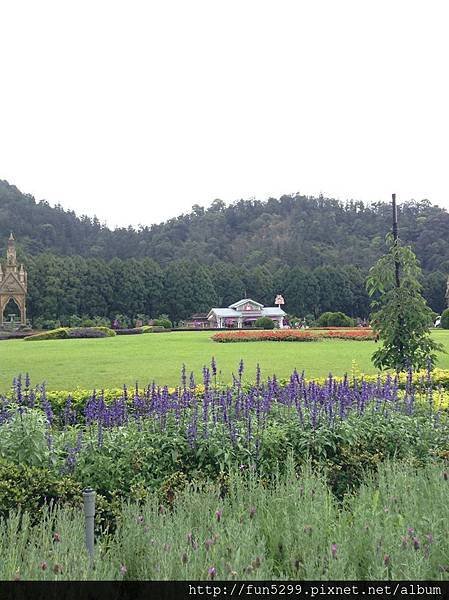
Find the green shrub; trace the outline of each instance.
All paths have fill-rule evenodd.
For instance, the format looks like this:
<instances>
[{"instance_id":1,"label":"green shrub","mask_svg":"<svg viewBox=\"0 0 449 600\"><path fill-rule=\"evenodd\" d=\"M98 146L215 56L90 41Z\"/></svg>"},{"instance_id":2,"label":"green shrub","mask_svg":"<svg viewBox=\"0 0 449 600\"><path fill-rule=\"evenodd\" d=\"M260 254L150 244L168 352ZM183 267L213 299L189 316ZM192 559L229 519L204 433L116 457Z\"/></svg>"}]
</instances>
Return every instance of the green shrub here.
<instances>
[{"instance_id":1,"label":"green shrub","mask_svg":"<svg viewBox=\"0 0 449 600\"><path fill-rule=\"evenodd\" d=\"M445 329L449 329L449 308L448 308L444 310L441 316L441 327Z\"/></svg>"},{"instance_id":2,"label":"green shrub","mask_svg":"<svg viewBox=\"0 0 449 600\"><path fill-rule=\"evenodd\" d=\"M46 421L45 414L41 411L36 409L23 411L19 408L12 419L6 422L1 426L0 447L0 457L7 459L19 464L23 463L33 466L41 466L48 465L49 461L49 451L46 436Z\"/></svg>"},{"instance_id":3,"label":"green shrub","mask_svg":"<svg viewBox=\"0 0 449 600\"><path fill-rule=\"evenodd\" d=\"M167 318L161 318L153 321L154 326L161 327L165 329L171 329L173 326L172 321L171 321Z\"/></svg>"},{"instance_id":4,"label":"green shrub","mask_svg":"<svg viewBox=\"0 0 449 600\"><path fill-rule=\"evenodd\" d=\"M73 328L68 330L68 337L73 339L82 338L97 338L112 337L116 335L115 331L107 327L101 326L97 327L89 327Z\"/></svg>"},{"instance_id":5,"label":"green shrub","mask_svg":"<svg viewBox=\"0 0 449 600\"><path fill-rule=\"evenodd\" d=\"M89 327L69 328L65 327L56 329L43 333L31 335L24 338L27 341L35 341L59 339L66 339L73 338L71 339L86 338L96 338L111 337L116 335L115 331L107 327Z\"/></svg>"},{"instance_id":6,"label":"green shrub","mask_svg":"<svg viewBox=\"0 0 449 600\"><path fill-rule=\"evenodd\" d=\"M36 318L33 322L34 328L37 329L52 330L58 328L60 328L61 324L59 320L51 320L40 318Z\"/></svg>"},{"instance_id":7,"label":"green shrub","mask_svg":"<svg viewBox=\"0 0 449 600\"><path fill-rule=\"evenodd\" d=\"M94 316L93 319L94 323L96 327L105 327L110 328L111 324L111 320L109 318L102 316Z\"/></svg>"},{"instance_id":8,"label":"green shrub","mask_svg":"<svg viewBox=\"0 0 449 600\"><path fill-rule=\"evenodd\" d=\"M70 336L68 334L69 328L65 327L61 327L56 329L50 330L43 333L30 335L23 339L26 341L36 341L58 339L66 339Z\"/></svg>"},{"instance_id":9,"label":"green shrub","mask_svg":"<svg viewBox=\"0 0 449 600\"><path fill-rule=\"evenodd\" d=\"M258 328L269 329L274 329L275 325L274 321L268 317L261 317L256 320L254 325Z\"/></svg>"},{"instance_id":10,"label":"green shrub","mask_svg":"<svg viewBox=\"0 0 449 600\"><path fill-rule=\"evenodd\" d=\"M19 508L34 513L47 502L67 502L80 505L82 501L82 492L80 484L65 476L56 475L48 469L14 463L0 458L0 516L6 517L10 510Z\"/></svg>"},{"instance_id":11,"label":"green shrub","mask_svg":"<svg viewBox=\"0 0 449 600\"><path fill-rule=\"evenodd\" d=\"M341 312L326 312L321 315L317 321L318 327L353 327L355 324L355 320Z\"/></svg>"},{"instance_id":12,"label":"green shrub","mask_svg":"<svg viewBox=\"0 0 449 600\"><path fill-rule=\"evenodd\" d=\"M120 314L116 314L113 320L113 324L114 328L130 328L132 325L131 319L126 315Z\"/></svg>"},{"instance_id":13,"label":"green shrub","mask_svg":"<svg viewBox=\"0 0 449 600\"><path fill-rule=\"evenodd\" d=\"M95 323L93 319L89 318L83 318L81 323L81 327L83 327L90 328L95 326Z\"/></svg>"},{"instance_id":14,"label":"green shrub","mask_svg":"<svg viewBox=\"0 0 449 600\"><path fill-rule=\"evenodd\" d=\"M82 318L77 315L71 315L68 320L68 325L71 327L78 327L82 326Z\"/></svg>"}]
</instances>

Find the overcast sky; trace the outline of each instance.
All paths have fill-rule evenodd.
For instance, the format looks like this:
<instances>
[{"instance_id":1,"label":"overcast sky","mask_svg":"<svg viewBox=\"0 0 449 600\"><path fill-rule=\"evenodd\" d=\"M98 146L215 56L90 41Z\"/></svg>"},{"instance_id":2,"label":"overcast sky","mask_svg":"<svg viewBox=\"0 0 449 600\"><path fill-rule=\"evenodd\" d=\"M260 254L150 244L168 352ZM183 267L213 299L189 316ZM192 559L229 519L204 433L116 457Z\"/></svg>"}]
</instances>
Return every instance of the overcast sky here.
<instances>
[{"instance_id":1,"label":"overcast sky","mask_svg":"<svg viewBox=\"0 0 449 600\"><path fill-rule=\"evenodd\" d=\"M190 210L192 204L209 205L216 197L228 202L241 198L266 198L294 192L373 201L388 200L395 191L401 200L426 198L449 208L448 146L449 142L448 54L449 48L447 1L381 0L370 2L359 0L221 0L140 0L14 1L0 0L0 176L39 199L100 218L111 226L158 222Z\"/></svg>"}]
</instances>

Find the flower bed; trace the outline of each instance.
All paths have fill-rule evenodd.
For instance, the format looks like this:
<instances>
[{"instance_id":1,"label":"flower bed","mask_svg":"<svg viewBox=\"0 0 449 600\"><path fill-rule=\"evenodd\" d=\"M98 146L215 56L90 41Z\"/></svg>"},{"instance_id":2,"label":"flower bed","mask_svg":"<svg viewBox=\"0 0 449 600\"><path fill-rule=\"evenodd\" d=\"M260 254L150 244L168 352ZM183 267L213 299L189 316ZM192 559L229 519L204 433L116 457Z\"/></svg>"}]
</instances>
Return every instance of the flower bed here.
<instances>
[{"instance_id":1,"label":"flower bed","mask_svg":"<svg viewBox=\"0 0 449 600\"><path fill-rule=\"evenodd\" d=\"M257 341L281 341L298 342L317 341L326 338L366 341L374 339L374 335L371 329L347 329L343 328L339 329L326 329L305 330L290 330L250 331L249 330L220 332L212 336L211 340L222 343L242 342Z\"/></svg>"}]
</instances>

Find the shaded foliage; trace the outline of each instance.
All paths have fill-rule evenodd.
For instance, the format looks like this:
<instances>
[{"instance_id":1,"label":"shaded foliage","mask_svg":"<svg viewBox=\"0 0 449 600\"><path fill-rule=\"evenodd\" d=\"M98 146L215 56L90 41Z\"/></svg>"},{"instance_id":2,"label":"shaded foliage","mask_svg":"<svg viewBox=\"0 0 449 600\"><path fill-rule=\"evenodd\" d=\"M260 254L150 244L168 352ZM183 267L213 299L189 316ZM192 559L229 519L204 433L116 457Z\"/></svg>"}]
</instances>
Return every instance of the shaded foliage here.
<instances>
[{"instance_id":1,"label":"shaded foliage","mask_svg":"<svg viewBox=\"0 0 449 600\"><path fill-rule=\"evenodd\" d=\"M228 206L216 199L208 209L195 205L190 212L162 223L136 229L127 227L110 230L96 218L78 217L75 213L23 194L15 187L0 180L0 252L4 254L7 237L13 230L18 241L18 256L28 265L30 291L29 316L56 319L76 314L89 316L123 314L132 318L141 312L153 317L166 312L175 321L189 317L192 313L205 312L213 306L226 306L243 297L251 297L270 306L276 293L282 292L287 302L285 309L296 316L318 315L326 311L341 311L351 316L368 317L369 299L364 288L364 281L369 267L381 256L383 249L383 234L390 226L390 206L383 203L342 202L322 197L316 198L294 195L265 201L240 200ZM400 239L412 246L423 267L423 293L431 308L440 315L445 306L444 294L446 274L449 270L449 213L424 200L407 202L400 207Z\"/></svg>"}]
</instances>

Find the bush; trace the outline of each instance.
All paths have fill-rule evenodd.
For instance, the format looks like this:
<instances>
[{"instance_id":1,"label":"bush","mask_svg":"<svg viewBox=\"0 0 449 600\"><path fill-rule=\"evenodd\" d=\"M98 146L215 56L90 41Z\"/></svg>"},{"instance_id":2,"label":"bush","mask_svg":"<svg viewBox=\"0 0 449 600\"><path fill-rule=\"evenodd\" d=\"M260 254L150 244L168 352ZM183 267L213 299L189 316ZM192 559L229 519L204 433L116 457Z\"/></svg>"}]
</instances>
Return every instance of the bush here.
<instances>
[{"instance_id":1,"label":"bush","mask_svg":"<svg viewBox=\"0 0 449 600\"><path fill-rule=\"evenodd\" d=\"M68 320L68 325L71 327L78 327L82 326L82 318L81 318L77 315L71 315Z\"/></svg>"},{"instance_id":2,"label":"bush","mask_svg":"<svg viewBox=\"0 0 449 600\"><path fill-rule=\"evenodd\" d=\"M95 316L93 317L94 325L97 327L105 327L110 328L111 324L111 322L109 318L100 316Z\"/></svg>"},{"instance_id":3,"label":"bush","mask_svg":"<svg viewBox=\"0 0 449 600\"><path fill-rule=\"evenodd\" d=\"M154 326L158 327L162 327L165 329L171 329L173 326L172 321L171 321L167 318L161 318L153 321Z\"/></svg>"},{"instance_id":4,"label":"bush","mask_svg":"<svg viewBox=\"0 0 449 600\"><path fill-rule=\"evenodd\" d=\"M66 339L69 337L68 334L69 328L65 327L59 327L61 328L53 329L43 333L30 335L24 338L25 341L36 341L56 339Z\"/></svg>"},{"instance_id":5,"label":"bush","mask_svg":"<svg viewBox=\"0 0 449 600\"><path fill-rule=\"evenodd\" d=\"M141 327L128 328L120 329L115 330L118 335L128 335L148 333L165 331L168 328L161 326L153 326L145 325Z\"/></svg>"},{"instance_id":6,"label":"bush","mask_svg":"<svg viewBox=\"0 0 449 600\"><path fill-rule=\"evenodd\" d=\"M116 314L112 321L114 330L115 329L120 329L120 328L124 329L131 328L132 326L131 319L126 315L120 314Z\"/></svg>"},{"instance_id":7,"label":"bush","mask_svg":"<svg viewBox=\"0 0 449 600\"><path fill-rule=\"evenodd\" d=\"M83 318L81 322L81 327L88 328L94 327L95 325L95 323L93 319L89 318Z\"/></svg>"},{"instance_id":8,"label":"bush","mask_svg":"<svg viewBox=\"0 0 449 600\"><path fill-rule=\"evenodd\" d=\"M58 328L44 333L31 335L24 338L27 341L35 341L59 339L64 339L99 338L110 337L116 335L115 331L106 327L82 327L78 328Z\"/></svg>"},{"instance_id":9,"label":"bush","mask_svg":"<svg viewBox=\"0 0 449 600\"><path fill-rule=\"evenodd\" d=\"M441 327L445 329L449 329L449 308L448 308L444 310L441 316Z\"/></svg>"},{"instance_id":10,"label":"bush","mask_svg":"<svg viewBox=\"0 0 449 600\"><path fill-rule=\"evenodd\" d=\"M50 330L58 328L62 325L61 324L59 320L49 320L41 318L38 318L33 321L34 327L35 329L39 329Z\"/></svg>"},{"instance_id":11,"label":"bush","mask_svg":"<svg viewBox=\"0 0 449 600\"><path fill-rule=\"evenodd\" d=\"M47 502L54 501L68 502L81 505L82 495L80 484L67 477L57 476L48 469L29 466L22 464L16 464L0 458L0 516L6 517L10 510L20 508L34 513Z\"/></svg>"},{"instance_id":12,"label":"bush","mask_svg":"<svg viewBox=\"0 0 449 600\"><path fill-rule=\"evenodd\" d=\"M259 328L268 329L274 329L275 325L274 321L268 317L261 317L255 321L255 327Z\"/></svg>"},{"instance_id":13,"label":"bush","mask_svg":"<svg viewBox=\"0 0 449 600\"><path fill-rule=\"evenodd\" d=\"M99 327L85 327L69 329L68 332L68 337L76 339L85 338L97 338L112 337L116 335L116 332L108 327L101 326Z\"/></svg>"},{"instance_id":14,"label":"bush","mask_svg":"<svg viewBox=\"0 0 449 600\"><path fill-rule=\"evenodd\" d=\"M354 319L348 316L341 312L324 312L319 318L317 322L318 326L323 327L353 327L355 324Z\"/></svg>"}]
</instances>

